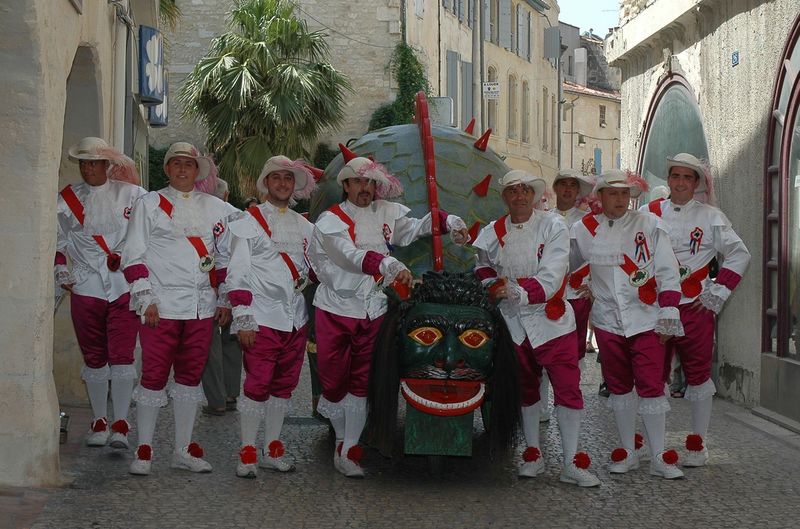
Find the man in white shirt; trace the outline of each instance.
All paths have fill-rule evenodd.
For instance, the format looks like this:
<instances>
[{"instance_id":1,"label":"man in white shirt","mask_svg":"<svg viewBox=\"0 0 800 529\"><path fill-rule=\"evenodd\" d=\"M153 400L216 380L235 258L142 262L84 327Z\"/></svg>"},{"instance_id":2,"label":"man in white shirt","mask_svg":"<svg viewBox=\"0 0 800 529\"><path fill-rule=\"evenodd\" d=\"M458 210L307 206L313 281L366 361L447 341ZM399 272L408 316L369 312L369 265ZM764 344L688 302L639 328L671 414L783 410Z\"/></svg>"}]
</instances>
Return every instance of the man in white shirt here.
<instances>
[{"instance_id":1,"label":"man in white shirt","mask_svg":"<svg viewBox=\"0 0 800 529\"><path fill-rule=\"evenodd\" d=\"M331 420L336 436L334 465L344 476L363 477L363 470L360 465L361 449L358 443L367 418L366 403L371 356L376 336L387 309L387 299L381 287L396 282L410 287L412 275L402 263L389 255L392 246L407 246L419 238L431 234L431 214L419 219L407 217L410 208L383 199L402 195L402 186L383 166L343 148L346 164L336 179L343 187L343 201L321 214L316 223L308 256L320 281L314 300L319 375L323 391L318 406L318 412ZM455 243L462 244L468 240L467 230L461 218L440 211L439 220L443 233L449 230Z\"/></svg>"},{"instance_id":2,"label":"man in white shirt","mask_svg":"<svg viewBox=\"0 0 800 529\"><path fill-rule=\"evenodd\" d=\"M314 226L302 216L289 208L291 199L309 198L316 185L313 176L301 160L293 161L284 156L272 156L266 163L256 183L257 189L267 198L263 204L251 206L244 212L231 215L227 220L228 228L222 239L230 238L230 257L226 286L233 312L232 333L236 333L243 349L245 370L244 395L239 399L241 446L236 473L239 477L256 478L257 466L283 472L294 470L294 466L279 438L285 415L289 409L291 395L298 383L305 352L308 316L302 291L311 272L306 255ZM255 444L261 422L265 424L265 441L260 462ZM221 247L228 247L227 241L222 241Z\"/></svg>"},{"instance_id":3,"label":"man in white shirt","mask_svg":"<svg viewBox=\"0 0 800 529\"><path fill-rule=\"evenodd\" d=\"M692 403L692 430L685 442L687 453L682 463L684 467L699 467L707 464L709 456L705 441L711 416L712 402L716 389L711 377L711 369L716 315L741 279L749 263L750 254L741 239L732 228L729 220L719 209L696 199L696 195L709 194L711 183L709 168L691 154L681 153L667 159L669 198L655 200L642 208L662 218L666 224L673 250L680 265L681 285L680 316L686 336L674 338L667 343L664 378L668 378L673 354L678 353L687 384L684 398ZM722 256L722 266L714 282L709 276L709 264L718 254Z\"/></svg>"},{"instance_id":4,"label":"man in white shirt","mask_svg":"<svg viewBox=\"0 0 800 529\"><path fill-rule=\"evenodd\" d=\"M594 299L591 318L599 348L603 375L610 391L609 405L613 410L622 446L612 452L611 473L625 473L640 466L635 447L635 429L637 408L643 420L647 442L651 452L650 474L670 479L680 478L684 475L676 466L678 455L674 450L665 450L665 414L670 408L664 392L663 370L665 353L664 343L672 337L684 335L677 306L680 299L678 264L671 250L665 225L659 219L646 213L629 210L630 199L639 195L647 185L640 177L613 168L599 176L594 190L602 203L603 213L585 216L571 228L575 246L572 256L574 262L589 261L591 278L591 288Z\"/></svg>"},{"instance_id":5,"label":"man in white shirt","mask_svg":"<svg viewBox=\"0 0 800 529\"><path fill-rule=\"evenodd\" d=\"M57 249L55 259L55 283L71 293L71 314L76 335L85 363L82 371L94 417L86 442L90 446L105 446L109 439L107 404L110 379L114 416L110 445L115 448L128 448L127 436L129 429L127 418L136 372L134 365L134 351L139 324L135 314L129 310L129 287L119 268L121 247L133 203L146 191L138 186L110 179L108 175L114 171L136 172L134 167L127 157L111 148L101 138L87 137L68 150L70 159L78 162L83 183L66 186L59 195L57 206ZM67 266L67 256L72 266L71 271Z\"/></svg>"},{"instance_id":6,"label":"man in white shirt","mask_svg":"<svg viewBox=\"0 0 800 529\"><path fill-rule=\"evenodd\" d=\"M177 142L170 147L164 159L164 170L169 178L169 186L157 192L149 192L135 204L128 229L123 264L125 276L131 286L131 307L141 318L140 339L142 347L142 377L133 395L137 403L138 447L129 472L138 475L149 475L152 458L152 440L159 409L168 403L166 387L170 372L173 367L175 384L168 390L174 405L175 445L170 466L195 472L211 472L211 465L202 459L203 449L191 439L198 404L203 398L200 380L208 355L214 319L223 325L230 316L229 309L217 308L216 286L225 279L224 263L215 263L215 240L224 228L220 220L237 210L216 197L194 190L194 181L208 176L212 161L201 156L195 147L185 142Z\"/></svg>"},{"instance_id":7,"label":"man in white shirt","mask_svg":"<svg viewBox=\"0 0 800 529\"><path fill-rule=\"evenodd\" d=\"M548 369L553 388L564 460L560 481L584 487L599 486L599 480L587 470L591 462L587 453L577 451L583 398L581 394L577 336L572 308L564 299L569 264L570 244L568 227L558 216L533 210L546 188L545 181L521 170L512 170L501 178L502 198L510 213L491 223L481 231L474 243L477 252L475 273L489 288L490 298L500 302L499 306L515 345L519 367L523 430L527 445L517 474L522 477L534 478L545 471L544 460L539 448L539 417L541 408L539 384L542 368Z\"/></svg>"}]
</instances>

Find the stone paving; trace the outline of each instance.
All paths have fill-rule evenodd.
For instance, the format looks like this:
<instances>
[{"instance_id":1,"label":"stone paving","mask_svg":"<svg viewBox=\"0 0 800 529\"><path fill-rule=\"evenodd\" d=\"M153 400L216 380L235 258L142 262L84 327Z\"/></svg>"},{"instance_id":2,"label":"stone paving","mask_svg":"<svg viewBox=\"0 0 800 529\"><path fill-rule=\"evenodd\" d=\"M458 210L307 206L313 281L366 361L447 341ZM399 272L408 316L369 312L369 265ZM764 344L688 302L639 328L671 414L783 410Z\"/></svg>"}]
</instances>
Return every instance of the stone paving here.
<instances>
[{"instance_id":1,"label":"stone paving","mask_svg":"<svg viewBox=\"0 0 800 529\"><path fill-rule=\"evenodd\" d=\"M608 475L608 456L618 441L611 414L597 393L599 368L593 361L587 367L582 385L587 402L582 446L594 457L593 467L603 483L598 489L582 489L559 482L559 439L555 419L542 426L547 473L533 480L519 480L513 471L522 446L494 462L489 462L477 419L473 458L447 458L438 472L432 474L427 457L384 458L368 449L363 462L368 476L363 480L350 480L337 473L332 466L332 441L326 425L309 417L310 393L306 366L294 409L283 432L288 452L296 458L298 471L286 475L262 470L255 481L234 477L239 441L238 413L233 412L221 417L198 416L194 437L203 444L214 473L199 475L168 468L173 433L171 406L162 410L157 431L153 472L149 477L134 477L127 473L132 454L107 448L91 449L82 445L83 428L90 421L88 409L71 409L73 423L68 444L62 446L62 470L69 484L57 489L0 489L0 509L11 516L0 516L0 527L69 528L314 528L565 527L643 528L656 527L796 527L800 479L800 436L789 434L734 404L717 399L707 443L712 453L710 467L686 470L686 480L668 481L648 475L647 465L622 477ZM671 398L672 410L668 417L668 445L680 449L689 425L689 403Z\"/></svg>"}]
</instances>

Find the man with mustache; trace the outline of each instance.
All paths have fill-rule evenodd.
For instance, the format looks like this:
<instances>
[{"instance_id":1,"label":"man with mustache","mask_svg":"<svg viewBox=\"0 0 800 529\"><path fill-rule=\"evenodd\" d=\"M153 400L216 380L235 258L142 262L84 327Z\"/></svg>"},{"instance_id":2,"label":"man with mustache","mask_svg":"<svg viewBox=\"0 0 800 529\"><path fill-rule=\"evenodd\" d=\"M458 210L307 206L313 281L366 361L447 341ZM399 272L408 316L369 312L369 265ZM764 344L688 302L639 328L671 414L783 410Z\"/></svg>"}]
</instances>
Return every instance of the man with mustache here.
<instances>
[{"instance_id":1,"label":"man with mustache","mask_svg":"<svg viewBox=\"0 0 800 529\"><path fill-rule=\"evenodd\" d=\"M159 191L152 191L141 198L134 207L128 228L123 263L125 277L131 285L131 308L141 317L142 373L140 384L133 393L137 403L138 447L129 471L137 476L150 474L153 451L152 440L160 408L168 403L167 382L173 367L175 383L168 389L174 406L175 442L171 467L195 472L211 472L211 465L203 459L203 448L191 439L198 405L204 399L200 381L207 360L215 318L222 327L230 317L230 310L217 307L217 287L224 279L225 263L215 262L215 242L223 227L219 221L237 209L212 195L195 190L194 181L206 178L212 169L212 162L189 143L178 142L171 145L164 158L164 170L169 178L169 186Z\"/></svg>"},{"instance_id":2,"label":"man with mustache","mask_svg":"<svg viewBox=\"0 0 800 529\"><path fill-rule=\"evenodd\" d=\"M583 401L579 385L578 340L572 307L564 299L570 255L569 229L559 216L534 211L534 206L543 196L546 186L545 181L523 170L512 170L500 179L503 200L509 212L480 231L474 245L477 250L475 273L488 287L490 298L498 302L515 346L519 368L523 430L527 445L518 472L520 477L533 478L545 472L545 464L539 446L539 421L541 406L539 386L542 368L547 369L553 387L564 462L560 481L584 487L594 487L600 484L598 478L589 472L590 458L586 453L577 451Z\"/></svg>"},{"instance_id":3,"label":"man with mustache","mask_svg":"<svg viewBox=\"0 0 800 529\"><path fill-rule=\"evenodd\" d=\"M712 402L716 390L711 374L715 321L725 302L740 281L749 263L751 255L723 212L711 205L697 200L696 195L712 196L709 168L689 152L667 158L669 198L655 200L643 208L662 218L667 225L673 251L680 264L681 284L680 316L686 336L674 338L668 342L665 362L664 379L668 380L673 353L679 355L688 386L683 397L690 402L692 409L692 429L685 442L687 453L682 463L684 467L698 467L707 465L709 457L705 440L711 416ZM723 257L723 265L714 282L709 276L709 265L718 253Z\"/></svg>"},{"instance_id":4,"label":"man with mustache","mask_svg":"<svg viewBox=\"0 0 800 529\"><path fill-rule=\"evenodd\" d=\"M138 326L136 315L129 310L129 288L120 268L120 252L133 203L146 192L140 187L108 177L118 174L128 174L138 178L133 161L110 147L101 138L87 137L69 149L69 159L78 162L83 183L67 186L59 193L57 208L57 242L55 262L55 283L70 292L71 314L78 343L84 359L82 372L94 417L86 442L88 446L105 446L109 439L107 403L110 382L115 422L110 425L111 434L110 445L115 448L128 448L129 425L127 419L134 382L137 376L134 364L134 351ZM73 268L67 269L67 255Z\"/></svg>"},{"instance_id":5,"label":"man with mustache","mask_svg":"<svg viewBox=\"0 0 800 529\"><path fill-rule=\"evenodd\" d=\"M309 257L320 282L314 298L319 376L323 391L318 406L319 413L329 418L335 431L334 467L347 477L363 477L363 470L359 463L362 451L358 443L367 418L366 402L371 355L377 334L387 308L387 299L381 288L396 282L410 288L412 273L399 261L389 255L393 246L406 246L423 236L432 234L430 213L421 219L408 218L409 207L384 200L402 195L402 186L383 166L367 158L357 157L341 145L347 163L336 178L343 188L343 201L321 214L316 223L309 251ZM441 212L439 220L444 232L449 230L455 243L462 244L468 241L467 228L459 217Z\"/></svg>"}]
</instances>

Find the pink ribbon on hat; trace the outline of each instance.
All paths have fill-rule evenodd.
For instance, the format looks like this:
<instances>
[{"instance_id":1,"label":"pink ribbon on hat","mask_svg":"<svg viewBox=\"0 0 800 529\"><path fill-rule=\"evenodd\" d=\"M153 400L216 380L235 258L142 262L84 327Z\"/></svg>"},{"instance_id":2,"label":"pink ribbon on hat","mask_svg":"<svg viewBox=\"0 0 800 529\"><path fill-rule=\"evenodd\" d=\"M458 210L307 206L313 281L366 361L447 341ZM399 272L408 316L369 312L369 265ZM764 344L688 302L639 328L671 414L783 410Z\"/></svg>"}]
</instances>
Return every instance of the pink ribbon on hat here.
<instances>
[{"instance_id":1,"label":"pink ribbon on hat","mask_svg":"<svg viewBox=\"0 0 800 529\"><path fill-rule=\"evenodd\" d=\"M395 198L403 194L403 187L400 181L394 176L381 164L374 161L369 161L371 162L362 166L356 171L356 176L364 178L368 178L376 181L376 195L377 199Z\"/></svg>"}]
</instances>

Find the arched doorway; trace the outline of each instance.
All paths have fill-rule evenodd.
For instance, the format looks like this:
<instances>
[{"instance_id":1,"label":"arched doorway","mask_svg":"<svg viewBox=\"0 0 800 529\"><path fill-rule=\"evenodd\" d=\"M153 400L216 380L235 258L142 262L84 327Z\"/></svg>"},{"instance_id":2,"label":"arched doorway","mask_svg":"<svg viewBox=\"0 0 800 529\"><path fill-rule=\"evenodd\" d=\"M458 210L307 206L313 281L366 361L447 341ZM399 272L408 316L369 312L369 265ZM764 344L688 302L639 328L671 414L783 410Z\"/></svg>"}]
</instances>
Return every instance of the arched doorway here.
<instances>
[{"instance_id":1,"label":"arched doorway","mask_svg":"<svg viewBox=\"0 0 800 529\"><path fill-rule=\"evenodd\" d=\"M778 67L768 124L768 136L765 152L763 282L762 351L767 354L762 355L761 406L797 421L800 420L800 410L797 405L800 394L800 321L800 16L797 16L789 33Z\"/></svg>"},{"instance_id":2,"label":"arched doorway","mask_svg":"<svg viewBox=\"0 0 800 529\"><path fill-rule=\"evenodd\" d=\"M100 115L100 86L97 51L89 46L81 46L76 51L66 85L66 97L63 130L63 137L59 170L59 190L68 184L80 182L81 178L76 164L69 160L66 153L70 146L86 136L104 137ZM57 305L54 318L53 341L53 374L59 402L63 404L81 404L87 401L85 388L80 375L82 364L82 356L77 344L72 324L68 297L57 286L54 293Z\"/></svg>"},{"instance_id":3,"label":"arched doorway","mask_svg":"<svg viewBox=\"0 0 800 529\"><path fill-rule=\"evenodd\" d=\"M695 96L690 86L684 77L676 73L672 73L661 80L648 110L637 170L648 182L651 186L666 185L666 158L681 152L688 152L701 159L708 159L708 147L701 113Z\"/></svg>"}]
</instances>

